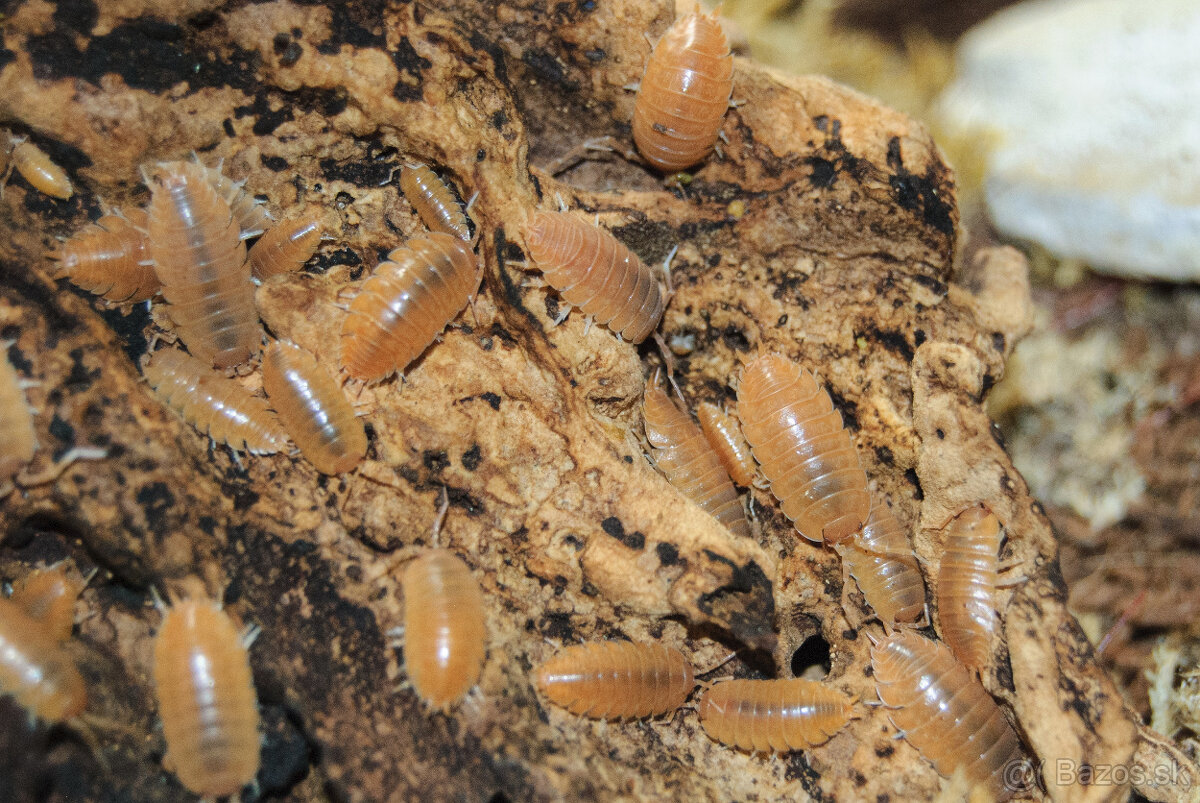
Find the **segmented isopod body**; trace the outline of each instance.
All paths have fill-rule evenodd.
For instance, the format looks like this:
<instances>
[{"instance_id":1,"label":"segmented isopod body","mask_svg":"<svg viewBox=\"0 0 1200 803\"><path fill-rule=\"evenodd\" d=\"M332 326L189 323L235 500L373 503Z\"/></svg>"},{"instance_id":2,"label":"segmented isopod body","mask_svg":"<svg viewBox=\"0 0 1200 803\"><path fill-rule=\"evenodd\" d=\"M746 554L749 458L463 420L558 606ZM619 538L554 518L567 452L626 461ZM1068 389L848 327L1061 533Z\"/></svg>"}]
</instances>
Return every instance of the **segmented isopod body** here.
<instances>
[{"instance_id":1,"label":"segmented isopod body","mask_svg":"<svg viewBox=\"0 0 1200 803\"><path fill-rule=\"evenodd\" d=\"M695 686L694 671L689 660L678 649L660 644L643 644L620 641L608 641L574 645L563 649L539 668L537 678L538 690L554 703L577 715L599 719L616 720L660 715L680 708Z\"/></svg>"},{"instance_id":2,"label":"segmented isopod body","mask_svg":"<svg viewBox=\"0 0 1200 803\"><path fill-rule=\"evenodd\" d=\"M635 101L633 121L633 137L639 151L652 165L665 172L678 172L703 160L713 149L731 98L733 61L725 36L715 15L692 13L677 20L655 46L649 58Z\"/></svg>"},{"instance_id":3,"label":"segmented isopod body","mask_svg":"<svg viewBox=\"0 0 1200 803\"><path fill-rule=\"evenodd\" d=\"M426 165L418 163L408 163L401 172L399 188L427 227L433 231L450 234L465 240L470 240L470 229L466 216L446 183Z\"/></svg>"},{"instance_id":4,"label":"segmented isopod body","mask_svg":"<svg viewBox=\"0 0 1200 803\"><path fill-rule=\"evenodd\" d=\"M169 304L168 311L189 351L197 358L223 369L241 364L258 351L263 335L253 300L254 291L244 243L239 239L237 226L226 203L207 180L204 166L183 162L159 165L149 211L149 240L155 271L163 285L162 292Z\"/></svg>"},{"instance_id":5,"label":"segmented isopod body","mask_svg":"<svg viewBox=\"0 0 1200 803\"><path fill-rule=\"evenodd\" d=\"M216 797L236 794L257 775L260 754L259 717L246 644L231 618L213 602L205 600L187 600L168 608L154 642L154 677L156 697L168 751L164 762L190 791L201 796Z\"/></svg>"},{"instance_id":6,"label":"segmented isopod body","mask_svg":"<svg viewBox=\"0 0 1200 803\"><path fill-rule=\"evenodd\" d=\"M944 645L929 640L908 629L903 629L872 647L872 662L878 695L888 710L890 721L904 736L943 776L950 777L960 766L970 782L985 785L996 799L1007 799L1013 792L1005 785L1004 768L1024 757L1020 741L1003 712L983 687Z\"/></svg>"},{"instance_id":7,"label":"segmented isopod body","mask_svg":"<svg viewBox=\"0 0 1200 803\"><path fill-rule=\"evenodd\" d=\"M467 305L478 286L482 276L475 256L465 242L450 234L434 233L428 237L412 240L404 247L391 251L387 261L380 264L351 303L341 334L341 360L348 374L356 379L377 380L403 370L425 350L444 329Z\"/></svg>"},{"instance_id":8,"label":"segmented isopod body","mask_svg":"<svg viewBox=\"0 0 1200 803\"><path fill-rule=\"evenodd\" d=\"M13 584L13 590L9 599L20 607L32 618L39 621L50 635L58 642L66 641L72 633L75 621L75 605L86 584L84 578L75 576L68 571L64 562L53 566L34 570Z\"/></svg>"},{"instance_id":9,"label":"segmented isopod body","mask_svg":"<svg viewBox=\"0 0 1200 803\"><path fill-rule=\"evenodd\" d=\"M264 399L252 395L237 381L224 376L179 350L163 349L153 354L143 369L143 373L158 399L201 433L236 450L260 454L272 454L287 448L287 436L277 418Z\"/></svg>"},{"instance_id":10,"label":"segmented isopod body","mask_svg":"<svg viewBox=\"0 0 1200 803\"><path fill-rule=\"evenodd\" d=\"M261 281L276 275L298 271L315 254L322 237L321 221L323 216L319 209L313 208L293 219L282 221L266 231L260 239L250 248L248 256L253 277Z\"/></svg>"},{"instance_id":11,"label":"segmented isopod body","mask_svg":"<svg viewBox=\"0 0 1200 803\"><path fill-rule=\"evenodd\" d=\"M750 536L750 529L739 496L721 462L689 415L678 408L658 383L646 387L643 406L646 437L652 449L656 466L678 490L738 536Z\"/></svg>"},{"instance_id":12,"label":"segmented isopod body","mask_svg":"<svg viewBox=\"0 0 1200 803\"><path fill-rule=\"evenodd\" d=\"M979 504L964 511L949 523L938 574L937 595L938 618L942 637L958 659L971 670L981 671L990 661L992 639L999 626L995 603L1001 534L998 519L985 507Z\"/></svg>"},{"instance_id":13,"label":"segmented isopod body","mask_svg":"<svg viewBox=\"0 0 1200 803\"><path fill-rule=\"evenodd\" d=\"M758 752L801 750L823 744L852 719L852 699L843 692L819 682L799 679L752 680L738 679L713 684L702 694L699 704L701 723L710 737L727 745Z\"/></svg>"},{"instance_id":14,"label":"segmented isopod body","mask_svg":"<svg viewBox=\"0 0 1200 803\"><path fill-rule=\"evenodd\" d=\"M45 623L33 617L13 600L0 598L0 694L12 695L20 705L32 715L51 722L64 722L82 713L87 703L86 685L75 664L59 644L59 640Z\"/></svg>"},{"instance_id":15,"label":"segmented isopod body","mask_svg":"<svg viewBox=\"0 0 1200 803\"><path fill-rule=\"evenodd\" d=\"M7 348L0 362L0 486L10 490L9 481L19 473L21 469L32 461L37 444L33 415L26 401L21 379L8 359ZM4 496L5 490L0 490L0 496Z\"/></svg>"},{"instance_id":16,"label":"segmented isopod body","mask_svg":"<svg viewBox=\"0 0 1200 803\"><path fill-rule=\"evenodd\" d=\"M337 474L347 472L356 467L365 455L367 442L364 426L357 418L343 391L312 354L289 342L277 341L265 352L263 360L263 386L285 429L305 457L323 474Z\"/></svg>"},{"instance_id":17,"label":"segmented isopod body","mask_svg":"<svg viewBox=\"0 0 1200 803\"><path fill-rule=\"evenodd\" d=\"M867 520L872 505L866 477L854 445L827 392L807 370L779 354L763 354L744 368L738 391L738 410L744 434L786 516L794 523L797 531L810 540L836 544L855 534Z\"/></svg>"},{"instance_id":18,"label":"segmented isopod body","mask_svg":"<svg viewBox=\"0 0 1200 803\"><path fill-rule=\"evenodd\" d=\"M159 291L160 283L150 259L147 237L148 215L143 209L135 209L126 214L107 214L66 241L51 256L57 259L60 273L77 286L111 301L137 303L151 298Z\"/></svg>"},{"instance_id":19,"label":"segmented isopod body","mask_svg":"<svg viewBox=\"0 0 1200 803\"><path fill-rule=\"evenodd\" d=\"M737 485L748 487L754 480L757 466L750 448L742 434L737 418L722 411L714 404L706 402L698 406L697 415L702 431L731 478Z\"/></svg>"},{"instance_id":20,"label":"segmented isopod body","mask_svg":"<svg viewBox=\"0 0 1200 803\"><path fill-rule=\"evenodd\" d=\"M223 174L219 166L215 168L210 168L196 162L214 189L230 207L231 213L238 226L240 240L245 240L269 230L273 221L271 216L264 205L244 189L245 181L235 181Z\"/></svg>"},{"instance_id":21,"label":"segmented isopod body","mask_svg":"<svg viewBox=\"0 0 1200 803\"><path fill-rule=\"evenodd\" d=\"M480 678L486 652L486 636L482 593L469 568L457 555L447 549L431 549L406 565L402 579L405 601L404 626L404 650L406 670L418 695L432 706L444 710L467 694Z\"/></svg>"},{"instance_id":22,"label":"segmented isopod body","mask_svg":"<svg viewBox=\"0 0 1200 803\"><path fill-rule=\"evenodd\" d=\"M546 280L567 301L632 343L641 343L656 329L664 311L664 299L658 283L649 270L634 253L607 231L566 213L537 211L522 230L530 257L543 272Z\"/></svg>"},{"instance_id":23,"label":"segmented isopod body","mask_svg":"<svg viewBox=\"0 0 1200 803\"><path fill-rule=\"evenodd\" d=\"M925 602L925 589L920 567L912 551L905 532L887 503L875 503L866 524L858 535L837 545L844 565L857 582L866 600L889 632L896 623L914 623L923 614Z\"/></svg>"},{"instance_id":24,"label":"segmented isopod body","mask_svg":"<svg viewBox=\"0 0 1200 803\"><path fill-rule=\"evenodd\" d=\"M8 132L7 149L9 153L11 169L15 169L29 184L42 193L61 200L68 200L73 194L73 187L64 170L52 161L44 151L24 137L15 136Z\"/></svg>"}]
</instances>

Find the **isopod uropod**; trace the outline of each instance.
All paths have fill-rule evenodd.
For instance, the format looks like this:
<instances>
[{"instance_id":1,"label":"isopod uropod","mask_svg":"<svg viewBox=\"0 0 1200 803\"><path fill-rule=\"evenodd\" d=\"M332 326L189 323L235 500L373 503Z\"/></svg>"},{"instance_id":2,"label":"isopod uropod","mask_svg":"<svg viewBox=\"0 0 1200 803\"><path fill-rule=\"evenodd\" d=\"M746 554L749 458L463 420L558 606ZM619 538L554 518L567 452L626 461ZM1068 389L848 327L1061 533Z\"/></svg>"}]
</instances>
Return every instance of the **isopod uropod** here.
<instances>
[{"instance_id":1,"label":"isopod uropod","mask_svg":"<svg viewBox=\"0 0 1200 803\"><path fill-rule=\"evenodd\" d=\"M23 609L30 617L41 622L46 631L58 642L66 641L71 635L75 621L75 605L87 582L86 578L69 573L65 561L43 569L35 569L14 583L9 599Z\"/></svg>"},{"instance_id":2,"label":"isopod uropod","mask_svg":"<svg viewBox=\"0 0 1200 803\"><path fill-rule=\"evenodd\" d=\"M546 280L567 301L634 344L642 342L656 329L664 311L664 298L658 282L637 256L607 231L566 213L537 211L522 230L530 258L544 274Z\"/></svg>"},{"instance_id":3,"label":"isopod uropod","mask_svg":"<svg viewBox=\"0 0 1200 803\"><path fill-rule=\"evenodd\" d=\"M735 417L721 410L714 404L706 402L698 405L697 414L701 429L732 479L737 485L748 487L753 481L758 467L741 431L740 425Z\"/></svg>"},{"instance_id":4,"label":"isopod uropod","mask_svg":"<svg viewBox=\"0 0 1200 803\"><path fill-rule=\"evenodd\" d=\"M357 418L343 391L312 354L289 342L277 341L264 352L262 367L263 386L285 430L306 458L323 474L338 474L350 471L358 465L366 454L367 440L363 424Z\"/></svg>"},{"instance_id":5,"label":"isopod uropod","mask_svg":"<svg viewBox=\"0 0 1200 803\"><path fill-rule=\"evenodd\" d=\"M833 545L850 537L866 523L872 506L866 476L853 443L827 392L808 371L779 354L762 354L744 368L738 392L738 410L744 433L785 514L804 538Z\"/></svg>"},{"instance_id":6,"label":"isopod uropod","mask_svg":"<svg viewBox=\"0 0 1200 803\"><path fill-rule=\"evenodd\" d=\"M656 465L672 485L738 536L750 536L750 529L739 496L721 462L689 415L679 409L655 379L655 383L646 387L643 406L646 437L651 447Z\"/></svg>"},{"instance_id":7,"label":"isopod uropod","mask_svg":"<svg viewBox=\"0 0 1200 803\"><path fill-rule=\"evenodd\" d=\"M699 704L701 723L710 737L725 744L756 752L803 750L824 743L853 718L852 698L839 690L820 682L801 679L754 680L736 679L713 684L702 694Z\"/></svg>"},{"instance_id":8,"label":"isopod uropod","mask_svg":"<svg viewBox=\"0 0 1200 803\"><path fill-rule=\"evenodd\" d=\"M197 795L213 797L233 795L256 777L260 759L259 716L247 649L249 638L244 638L228 615L216 603L206 600L185 600L167 608L154 642L154 673L155 692L167 747L164 765L177 775L182 784Z\"/></svg>"},{"instance_id":9,"label":"isopod uropod","mask_svg":"<svg viewBox=\"0 0 1200 803\"><path fill-rule=\"evenodd\" d=\"M413 239L404 247L394 250L366 281L351 303L341 332L341 360L348 374L356 379L377 380L403 370L425 350L445 327L465 308L479 285L482 275L475 255L464 241L450 234L432 233L426 238Z\"/></svg>"},{"instance_id":10,"label":"isopod uropod","mask_svg":"<svg viewBox=\"0 0 1200 803\"><path fill-rule=\"evenodd\" d=\"M892 723L904 736L943 776L948 777L961 767L969 781L986 786L996 800L1008 799L1013 791L1005 782L1005 768L1022 759L1023 753L1018 736L1000 708L983 687L943 644L931 641L909 629L902 629L872 647L872 661L877 691Z\"/></svg>"},{"instance_id":11,"label":"isopod uropod","mask_svg":"<svg viewBox=\"0 0 1200 803\"><path fill-rule=\"evenodd\" d=\"M537 669L537 684L540 691L554 703L580 716L613 720L660 715L680 708L695 686L694 670L689 660L678 649L660 644L643 644L619 641L606 641L574 645L563 649Z\"/></svg>"},{"instance_id":12,"label":"isopod uropod","mask_svg":"<svg viewBox=\"0 0 1200 803\"><path fill-rule=\"evenodd\" d=\"M866 600L889 632L898 623L914 623L922 616L925 604L925 592L922 574L904 531L887 503L878 503L873 506L866 524L859 534L837 545L837 549L847 570L856 580Z\"/></svg>"},{"instance_id":13,"label":"isopod uropod","mask_svg":"<svg viewBox=\"0 0 1200 803\"><path fill-rule=\"evenodd\" d=\"M433 231L453 235L464 240L470 240L470 230L467 218L446 183L426 165L419 163L409 163L404 166L400 178L401 191L428 228Z\"/></svg>"},{"instance_id":14,"label":"isopod uropod","mask_svg":"<svg viewBox=\"0 0 1200 803\"><path fill-rule=\"evenodd\" d=\"M999 627L995 598L996 594L1001 533L998 519L985 506L977 505L965 510L949 523L938 572L937 597L938 620L942 637L958 659L969 669L980 672L989 663L992 640Z\"/></svg>"},{"instance_id":15,"label":"isopod uropod","mask_svg":"<svg viewBox=\"0 0 1200 803\"><path fill-rule=\"evenodd\" d=\"M5 132L8 141L5 147L10 159L8 171L15 170L32 186L42 193L61 200L68 200L74 192L71 182L63 169L52 161L44 151L24 137L15 136L10 132Z\"/></svg>"},{"instance_id":16,"label":"isopod uropod","mask_svg":"<svg viewBox=\"0 0 1200 803\"><path fill-rule=\"evenodd\" d=\"M87 704L86 685L74 662L62 648L56 634L43 622L33 617L14 600L0 598L0 694L10 694L32 716L56 723L72 719L82 713Z\"/></svg>"},{"instance_id":17,"label":"isopod uropod","mask_svg":"<svg viewBox=\"0 0 1200 803\"><path fill-rule=\"evenodd\" d=\"M77 286L111 301L135 303L149 299L159 291L160 283L150 260L146 233L149 219L143 209L135 209L126 214L109 213L62 243L50 256L58 261L58 272Z\"/></svg>"},{"instance_id":18,"label":"isopod uropod","mask_svg":"<svg viewBox=\"0 0 1200 803\"><path fill-rule=\"evenodd\" d=\"M323 216L319 209L312 208L293 219L285 220L268 229L250 249L248 255L253 278L263 281L275 275L298 271L316 252L322 236L321 223Z\"/></svg>"},{"instance_id":19,"label":"isopod uropod","mask_svg":"<svg viewBox=\"0 0 1200 803\"><path fill-rule=\"evenodd\" d=\"M658 169L670 173L680 171L702 161L715 145L732 92L733 59L720 24L715 15L692 13L677 20L655 46L649 58L636 96L633 119L633 138L641 155Z\"/></svg>"}]
</instances>

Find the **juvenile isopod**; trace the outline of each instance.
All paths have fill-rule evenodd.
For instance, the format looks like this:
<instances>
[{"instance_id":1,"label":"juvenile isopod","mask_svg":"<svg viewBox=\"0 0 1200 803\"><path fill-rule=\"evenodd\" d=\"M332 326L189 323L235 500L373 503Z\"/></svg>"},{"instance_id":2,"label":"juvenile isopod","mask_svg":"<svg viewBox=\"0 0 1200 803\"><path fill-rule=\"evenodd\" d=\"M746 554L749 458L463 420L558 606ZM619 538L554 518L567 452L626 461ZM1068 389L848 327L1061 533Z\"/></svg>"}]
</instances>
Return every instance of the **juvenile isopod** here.
<instances>
[{"instance_id":1,"label":"juvenile isopod","mask_svg":"<svg viewBox=\"0 0 1200 803\"><path fill-rule=\"evenodd\" d=\"M707 512L737 536L750 536L750 529L739 496L720 460L689 415L679 409L658 382L657 380L645 389L643 410L646 435L656 466L681 493Z\"/></svg>"},{"instance_id":2,"label":"juvenile isopod","mask_svg":"<svg viewBox=\"0 0 1200 803\"><path fill-rule=\"evenodd\" d=\"M713 404L706 402L699 405L697 412L701 430L716 453L733 481L739 486L748 487L754 480L757 468L753 455L742 433L740 425L735 417L723 411Z\"/></svg>"},{"instance_id":3,"label":"juvenile isopod","mask_svg":"<svg viewBox=\"0 0 1200 803\"><path fill-rule=\"evenodd\" d=\"M196 429L216 442L225 444L235 451L247 451L254 454L270 454L285 450L287 446L287 436L277 418L264 399L251 395L240 383L223 375L183 352L175 349L163 349L153 353L143 368L143 373L158 399Z\"/></svg>"},{"instance_id":4,"label":"juvenile isopod","mask_svg":"<svg viewBox=\"0 0 1200 803\"><path fill-rule=\"evenodd\" d=\"M253 300L254 291L245 249L229 207L208 181L202 164L179 162L159 165L149 210L149 243L155 271L163 285L162 292L169 304L168 313L178 328L180 338L194 356L221 369L241 365L259 350L263 335Z\"/></svg>"},{"instance_id":5,"label":"juvenile isopod","mask_svg":"<svg viewBox=\"0 0 1200 803\"><path fill-rule=\"evenodd\" d=\"M263 386L285 430L306 458L323 474L338 474L347 472L356 467L365 455L367 447L365 429L342 390L312 354L289 342L277 341L264 352L262 368Z\"/></svg>"},{"instance_id":6,"label":"juvenile isopod","mask_svg":"<svg viewBox=\"0 0 1200 803\"><path fill-rule=\"evenodd\" d=\"M530 257L543 272L546 280L567 301L633 344L641 343L656 329L664 311L664 298L658 282L637 256L607 231L566 213L537 211L522 230Z\"/></svg>"},{"instance_id":7,"label":"juvenile isopod","mask_svg":"<svg viewBox=\"0 0 1200 803\"><path fill-rule=\"evenodd\" d=\"M65 561L43 569L35 569L14 583L9 599L20 607L32 618L39 621L53 638L59 642L67 640L72 633L75 621L75 605L88 580L68 570Z\"/></svg>"},{"instance_id":8,"label":"juvenile isopod","mask_svg":"<svg viewBox=\"0 0 1200 803\"><path fill-rule=\"evenodd\" d=\"M257 776L260 758L259 716L247 649L251 637L243 637L229 616L217 604L207 600L185 600L167 608L154 642L154 672L155 693L167 748L164 765L176 774L182 784L195 794L208 797L233 796Z\"/></svg>"},{"instance_id":9,"label":"juvenile isopod","mask_svg":"<svg viewBox=\"0 0 1200 803\"><path fill-rule=\"evenodd\" d=\"M839 544L837 550L848 573L854 577L866 600L889 632L896 623L914 623L922 616L925 604L925 589L920 567L909 545L907 536L887 503L876 503L872 508L866 524L859 534Z\"/></svg>"},{"instance_id":10,"label":"juvenile isopod","mask_svg":"<svg viewBox=\"0 0 1200 803\"><path fill-rule=\"evenodd\" d=\"M159 291L160 283L150 259L147 237L148 217L143 209L134 209L127 213L109 213L65 241L51 256L58 261L59 274L84 290L101 296L110 301L137 303L151 298Z\"/></svg>"},{"instance_id":11,"label":"juvenile isopod","mask_svg":"<svg viewBox=\"0 0 1200 803\"><path fill-rule=\"evenodd\" d=\"M263 233L269 229L273 221L264 204L244 189L245 181L235 181L221 172L221 164L214 168L207 167L196 161L197 165L217 193L226 202L237 225L240 239L245 240Z\"/></svg>"},{"instance_id":12,"label":"juvenile isopod","mask_svg":"<svg viewBox=\"0 0 1200 803\"><path fill-rule=\"evenodd\" d=\"M82 713L88 703L86 685L74 662L63 649L57 636L44 622L33 617L12 599L0 598L0 694L11 695L31 716L56 723L73 719Z\"/></svg>"},{"instance_id":13,"label":"juvenile isopod","mask_svg":"<svg viewBox=\"0 0 1200 803\"><path fill-rule=\"evenodd\" d=\"M322 237L321 223L323 216L319 209L311 208L295 218L282 221L268 229L250 249L248 256L254 278L263 281L275 275L298 271L316 252Z\"/></svg>"},{"instance_id":14,"label":"juvenile isopod","mask_svg":"<svg viewBox=\"0 0 1200 803\"><path fill-rule=\"evenodd\" d=\"M852 697L823 683L801 679L752 680L737 679L713 684L703 692L699 704L699 714L703 727L711 738L724 744L755 752L802 750L823 744L853 718Z\"/></svg>"},{"instance_id":15,"label":"juvenile isopod","mask_svg":"<svg viewBox=\"0 0 1200 803\"><path fill-rule=\"evenodd\" d=\"M999 571L999 552L1002 537L998 519L985 506L977 505L963 511L949 523L938 572L937 597L938 618L942 637L958 659L969 669L979 672L990 662L992 640L1000 627L995 605Z\"/></svg>"},{"instance_id":16,"label":"juvenile isopod","mask_svg":"<svg viewBox=\"0 0 1200 803\"><path fill-rule=\"evenodd\" d=\"M377 380L403 370L425 350L451 321L465 308L478 287L482 276L476 257L465 242L450 234L432 233L428 237L412 240L404 247L394 250L366 281L351 303L341 331L341 360L348 374L356 379Z\"/></svg>"},{"instance_id":17,"label":"juvenile isopod","mask_svg":"<svg viewBox=\"0 0 1200 803\"><path fill-rule=\"evenodd\" d=\"M430 230L453 235L464 240L470 240L470 229L467 218L447 184L426 165L419 163L409 163L404 166L400 176L401 191L425 224Z\"/></svg>"},{"instance_id":18,"label":"juvenile isopod","mask_svg":"<svg viewBox=\"0 0 1200 803\"><path fill-rule=\"evenodd\" d=\"M673 24L656 44L649 58L636 96L633 120L633 135L636 146L643 157L658 169L668 173L681 171L703 160L713 150L732 94L733 59L717 16L697 12L682 17Z\"/></svg>"},{"instance_id":19,"label":"juvenile isopod","mask_svg":"<svg viewBox=\"0 0 1200 803\"><path fill-rule=\"evenodd\" d=\"M738 391L738 410L744 434L786 516L803 536L814 541L836 544L852 536L866 523L872 506L866 476L852 441L827 392L808 371L779 354L764 354L751 361L744 369Z\"/></svg>"},{"instance_id":20,"label":"juvenile isopod","mask_svg":"<svg viewBox=\"0 0 1200 803\"><path fill-rule=\"evenodd\" d=\"M985 786L995 799L1007 799L1014 791L1006 785L1005 768L1024 758L1020 741L1003 712L983 687L943 644L931 641L909 629L901 629L872 647L872 661L877 691L892 723L910 743L946 778L961 767L969 781Z\"/></svg>"},{"instance_id":21,"label":"juvenile isopod","mask_svg":"<svg viewBox=\"0 0 1200 803\"><path fill-rule=\"evenodd\" d=\"M42 193L61 200L68 200L74 192L71 182L63 169L52 161L44 151L24 137L15 136L10 132L3 132L8 141L5 147L9 157L8 174L15 169L29 184Z\"/></svg>"},{"instance_id":22,"label":"juvenile isopod","mask_svg":"<svg viewBox=\"0 0 1200 803\"><path fill-rule=\"evenodd\" d=\"M655 716L673 711L681 707L696 685L692 664L678 649L660 644L643 644L620 641L607 641L574 645L563 649L540 667L537 674L537 684L541 693L554 703L579 716L612 720Z\"/></svg>"}]
</instances>

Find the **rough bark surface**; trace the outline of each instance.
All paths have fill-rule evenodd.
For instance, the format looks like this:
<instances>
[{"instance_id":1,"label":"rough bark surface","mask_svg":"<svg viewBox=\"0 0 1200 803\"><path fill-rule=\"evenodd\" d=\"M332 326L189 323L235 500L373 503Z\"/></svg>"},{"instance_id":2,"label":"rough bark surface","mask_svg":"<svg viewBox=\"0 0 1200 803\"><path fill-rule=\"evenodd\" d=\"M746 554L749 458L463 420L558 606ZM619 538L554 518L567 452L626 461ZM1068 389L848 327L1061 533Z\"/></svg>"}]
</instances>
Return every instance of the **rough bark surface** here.
<instances>
[{"instance_id":1,"label":"rough bark surface","mask_svg":"<svg viewBox=\"0 0 1200 803\"><path fill-rule=\"evenodd\" d=\"M784 677L801 670L792 654L814 636L830 645L829 683L871 701L868 632L879 633L831 550L799 540L767 492L753 489L757 540L736 539L657 476L639 452L640 403L653 345L638 350L575 314L556 328L557 296L525 280L519 230L530 210L566 204L592 214L650 263L680 245L672 266L675 291L663 325L688 402L729 400L740 362L763 348L784 351L820 373L852 431L873 484L892 499L929 577L937 566L942 523L964 506L983 501L999 515L1027 581L998 595L1005 635L983 683L1011 712L1034 758L1096 764L1190 765L1168 744L1148 735L1120 699L1067 611L1053 530L995 437L980 403L1029 321L1024 262L1011 251L989 252L954 276L957 215L952 174L922 126L823 78L788 78L738 60L723 154L674 184L625 159L583 163L555 177L543 170L589 136L628 142L633 96L648 44L670 22L670 4L637 2L523 3L48 3L32 0L10 7L0 51L0 121L31 137L70 172L79 192L59 203L15 178L4 195L0 329L37 413L40 468L74 444L108 447L108 460L71 467L55 482L14 492L0 503L0 578L64 557L103 571L82 596L88 612L70 646L90 682L104 748L98 757L69 728L25 730L23 712L0 700L0 762L16 798L178 800L182 789L165 769L150 680L151 637L158 620L148 593L196 576L238 616L264 628L250 655L266 728L260 790L295 800L861 799L930 797L944 783L873 707L821 748L779 756L746 755L709 741L690 710L665 721L607 725L577 719L537 698L530 671L561 643L601 638L663 639L710 665L732 646L743 651L723 674ZM244 470L153 400L134 366L157 327L141 308L111 309L52 280L45 251L109 205L145 203L138 166L191 153L241 179L281 218L309 204L327 207L334 237L305 273L269 280L256 294L264 324L337 365L338 296L421 225L388 178L407 159L433 164L470 198L486 272L480 299L405 375L357 396L372 437L366 462L348 476L323 477L297 455L244 459ZM440 541L467 559L488 598L489 655L477 693L447 715L432 712L403 687L403 655L385 633L402 620L393 558L428 539L443 487L452 503ZM1048 776L1046 792L1062 801L1121 798L1127 787L1058 785ZM1186 793L1142 785L1148 799L1183 799Z\"/></svg>"}]
</instances>

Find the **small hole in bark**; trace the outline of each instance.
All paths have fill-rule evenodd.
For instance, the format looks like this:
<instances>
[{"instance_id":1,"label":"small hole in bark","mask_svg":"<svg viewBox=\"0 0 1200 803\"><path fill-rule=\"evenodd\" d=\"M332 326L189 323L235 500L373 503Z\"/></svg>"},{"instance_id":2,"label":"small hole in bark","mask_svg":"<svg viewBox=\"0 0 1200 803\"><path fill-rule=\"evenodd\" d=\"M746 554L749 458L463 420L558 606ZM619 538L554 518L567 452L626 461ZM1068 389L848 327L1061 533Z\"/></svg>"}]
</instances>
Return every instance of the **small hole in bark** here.
<instances>
[{"instance_id":1,"label":"small hole in bark","mask_svg":"<svg viewBox=\"0 0 1200 803\"><path fill-rule=\"evenodd\" d=\"M823 679L831 669L830 645L821 635L813 635L802 643L793 653L790 664L791 672L794 677L815 680Z\"/></svg>"}]
</instances>

